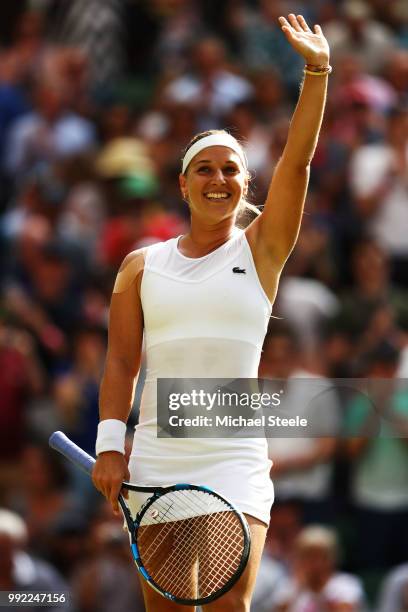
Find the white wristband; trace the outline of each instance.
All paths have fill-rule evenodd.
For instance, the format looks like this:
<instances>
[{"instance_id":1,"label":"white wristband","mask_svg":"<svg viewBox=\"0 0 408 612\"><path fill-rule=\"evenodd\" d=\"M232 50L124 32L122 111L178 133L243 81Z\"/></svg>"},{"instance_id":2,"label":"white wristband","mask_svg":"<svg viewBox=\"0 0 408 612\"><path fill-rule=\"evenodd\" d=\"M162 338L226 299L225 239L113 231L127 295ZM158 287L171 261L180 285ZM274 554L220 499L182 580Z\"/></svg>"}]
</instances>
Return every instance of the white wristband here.
<instances>
[{"instance_id":1,"label":"white wristband","mask_svg":"<svg viewBox=\"0 0 408 612\"><path fill-rule=\"evenodd\" d=\"M96 445L95 449L97 457L101 452L114 451L124 454L125 450L125 445L126 425L123 421L116 419L107 419L101 421L98 426Z\"/></svg>"}]
</instances>

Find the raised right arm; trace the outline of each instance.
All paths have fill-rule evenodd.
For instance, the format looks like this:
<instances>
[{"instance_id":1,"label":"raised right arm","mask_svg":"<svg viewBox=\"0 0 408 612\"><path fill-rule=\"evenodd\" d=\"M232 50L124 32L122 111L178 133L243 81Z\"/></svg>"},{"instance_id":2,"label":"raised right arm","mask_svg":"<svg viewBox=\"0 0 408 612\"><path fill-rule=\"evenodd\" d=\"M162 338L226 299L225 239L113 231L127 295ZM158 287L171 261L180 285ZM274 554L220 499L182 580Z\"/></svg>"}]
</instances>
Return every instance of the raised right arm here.
<instances>
[{"instance_id":1,"label":"raised right arm","mask_svg":"<svg viewBox=\"0 0 408 612\"><path fill-rule=\"evenodd\" d=\"M126 423L132 406L136 379L140 368L143 336L143 315L140 296L140 288L144 265L144 249L130 253L124 260L117 276L112 296L110 308L108 346L105 367L100 388L99 406L100 420L113 419ZM110 502L115 513L119 512L117 499L120 491L122 482L129 479L128 467L123 454L112 449L99 453L93 470L92 477L94 484Z\"/></svg>"}]
</instances>

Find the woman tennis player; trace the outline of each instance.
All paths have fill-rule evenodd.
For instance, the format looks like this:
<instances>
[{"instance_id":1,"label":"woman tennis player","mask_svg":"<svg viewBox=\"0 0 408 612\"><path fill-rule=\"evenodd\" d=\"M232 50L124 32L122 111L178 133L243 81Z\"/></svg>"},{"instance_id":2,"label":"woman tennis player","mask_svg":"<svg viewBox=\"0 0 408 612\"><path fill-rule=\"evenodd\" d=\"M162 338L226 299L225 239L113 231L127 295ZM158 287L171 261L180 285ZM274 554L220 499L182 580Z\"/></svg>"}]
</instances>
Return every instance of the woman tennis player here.
<instances>
[{"instance_id":1,"label":"woman tennis player","mask_svg":"<svg viewBox=\"0 0 408 612\"><path fill-rule=\"evenodd\" d=\"M94 483L118 512L117 498L123 481L164 486L180 482L205 485L220 493L244 513L250 526L252 543L249 562L242 576L229 592L205 607L211 612L248 611L268 525L273 496L266 439L177 439L156 437L156 378L257 378L262 345L282 269L297 239L308 182L310 164L316 145L324 109L328 75L331 71L328 44L318 24L311 30L302 16L279 17L280 25L289 42L305 59L305 77L300 97L292 119L285 148L273 175L263 212L243 231L235 228L236 217L245 204L249 176L245 154L238 141L225 131L212 131L197 135L186 149L179 181L182 195L191 209L191 228L185 236L129 253L118 272L111 303L107 360L100 393L100 420L96 449L98 457L93 472ZM131 406L135 379L140 367L143 332L145 337L147 360L147 376L129 466L124 459L124 441L126 425ZM189 608L165 600L148 585L143 584L147 612L185 610Z\"/></svg>"}]
</instances>

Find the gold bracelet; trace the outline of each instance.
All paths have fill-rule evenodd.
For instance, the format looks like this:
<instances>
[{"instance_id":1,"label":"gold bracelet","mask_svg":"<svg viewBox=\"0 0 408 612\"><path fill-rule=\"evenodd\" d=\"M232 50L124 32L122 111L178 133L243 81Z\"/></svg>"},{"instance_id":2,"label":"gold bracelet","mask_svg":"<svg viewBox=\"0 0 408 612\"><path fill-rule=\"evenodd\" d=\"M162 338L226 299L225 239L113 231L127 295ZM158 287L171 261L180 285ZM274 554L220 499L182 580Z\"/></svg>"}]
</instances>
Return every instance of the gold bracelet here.
<instances>
[{"instance_id":1,"label":"gold bracelet","mask_svg":"<svg viewBox=\"0 0 408 612\"><path fill-rule=\"evenodd\" d=\"M304 73L309 75L316 76L320 76L329 75L332 71L332 66L329 65L325 66L314 66L306 65L304 68Z\"/></svg>"}]
</instances>

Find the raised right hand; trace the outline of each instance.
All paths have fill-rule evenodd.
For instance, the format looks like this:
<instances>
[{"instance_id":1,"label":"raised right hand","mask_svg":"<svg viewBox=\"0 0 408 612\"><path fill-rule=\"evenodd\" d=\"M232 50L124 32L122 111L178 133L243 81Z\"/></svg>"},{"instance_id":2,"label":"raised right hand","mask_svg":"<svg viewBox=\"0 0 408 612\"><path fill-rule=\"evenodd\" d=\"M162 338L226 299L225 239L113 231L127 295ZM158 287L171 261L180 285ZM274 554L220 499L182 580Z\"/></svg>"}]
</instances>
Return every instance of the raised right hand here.
<instances>
[{"instance_id":1,"label":"raised right hand","mask_svg":"<svg viewBox=\"0 0 408 612\"><path fill-rule=\"evenodd\" d=\"M100 454L97 459L92 472L92 479L95 486L106 498L111 504L114 514L119 515L120 511L118 501L118 497L121 490L123 481L128 481L130 477L128 466L125 457L121 453L114 451L108 451ZM128 498L128 492L124 489L122 493L124 497Z\"/></svg>"}]
</instances>

